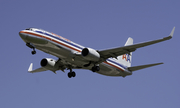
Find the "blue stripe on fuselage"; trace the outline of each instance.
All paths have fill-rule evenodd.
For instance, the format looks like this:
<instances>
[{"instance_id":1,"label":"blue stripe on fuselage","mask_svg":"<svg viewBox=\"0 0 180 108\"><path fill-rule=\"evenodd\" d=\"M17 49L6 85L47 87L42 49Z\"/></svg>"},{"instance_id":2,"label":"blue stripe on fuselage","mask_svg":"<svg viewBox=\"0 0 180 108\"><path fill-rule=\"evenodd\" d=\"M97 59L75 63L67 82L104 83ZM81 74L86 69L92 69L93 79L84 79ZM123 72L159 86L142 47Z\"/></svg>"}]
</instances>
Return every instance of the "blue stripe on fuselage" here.
<instances>
[{"instance_id":1,"label":"blue stripe on fuselage","mask_svg":"<svg viewBox=\"0 0 180 108\"><path fill-rule=\"evenodd\" d=\"M60 38L56 36L52 36L54 35L48 33L44 33L40 31L36 31L34 32L40 33L44 35L46 35L61 41L65 42L65 43L73 46L82 50L84 48L80 46L79 46L67 41Z\"/></svg>"}]
</instances>

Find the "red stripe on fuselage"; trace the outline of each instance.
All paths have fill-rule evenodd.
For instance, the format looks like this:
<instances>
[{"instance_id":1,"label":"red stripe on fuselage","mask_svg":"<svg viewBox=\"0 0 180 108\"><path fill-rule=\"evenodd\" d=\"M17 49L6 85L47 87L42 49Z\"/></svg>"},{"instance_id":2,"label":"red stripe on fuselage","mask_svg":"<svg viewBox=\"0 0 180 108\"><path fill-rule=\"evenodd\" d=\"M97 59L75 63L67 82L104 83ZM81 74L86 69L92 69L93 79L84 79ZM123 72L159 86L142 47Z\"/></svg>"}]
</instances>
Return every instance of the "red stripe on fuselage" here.
<instances>
[{"instance_id":1,"label":"red stripe on fuselage","mask_svg":"<svg viewBox=\"0 0 180 108\"><path fill-rule=\"evenodd\" d=\"M64 46L71 49L76 51L81 52L81 50L76 49L61 42L55 40L51 38L44 36L34 33L24 31L20 31L20 33L24 33L36 36L48 39L49 40L55 42Z\"/></svg>"}]
</instances>

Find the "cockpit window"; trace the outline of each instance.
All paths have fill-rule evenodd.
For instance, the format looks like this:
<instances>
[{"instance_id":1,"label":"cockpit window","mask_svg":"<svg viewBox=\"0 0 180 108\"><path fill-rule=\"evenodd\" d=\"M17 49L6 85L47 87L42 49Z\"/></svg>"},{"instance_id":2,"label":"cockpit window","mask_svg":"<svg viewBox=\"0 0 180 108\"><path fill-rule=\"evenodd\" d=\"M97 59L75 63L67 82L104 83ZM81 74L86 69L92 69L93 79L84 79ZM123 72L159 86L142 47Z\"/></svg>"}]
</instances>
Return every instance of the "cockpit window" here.
<instances>
[{"instance_id":1,"label":"cockpit window","mask_svg":"<svg viewBox=\"0 0 180 108\"><path fill-rule=\"evenodd\" d=\"M46 31L42 29L32 28L28 28L24 30L28 30L33 31L40 33L46 33L44 34L48 35L52 33Z\"/></svg>"},{"instance_id":2,"label":"cockpit window","mask_svg":"<svg viewBox=\"0 0 180 108\"><path fill-rule=\"evenodd\" d=\"M32 30L32 28L26 28L28 29L24 29L27 30Z\"/></svg>"}]
</instances>

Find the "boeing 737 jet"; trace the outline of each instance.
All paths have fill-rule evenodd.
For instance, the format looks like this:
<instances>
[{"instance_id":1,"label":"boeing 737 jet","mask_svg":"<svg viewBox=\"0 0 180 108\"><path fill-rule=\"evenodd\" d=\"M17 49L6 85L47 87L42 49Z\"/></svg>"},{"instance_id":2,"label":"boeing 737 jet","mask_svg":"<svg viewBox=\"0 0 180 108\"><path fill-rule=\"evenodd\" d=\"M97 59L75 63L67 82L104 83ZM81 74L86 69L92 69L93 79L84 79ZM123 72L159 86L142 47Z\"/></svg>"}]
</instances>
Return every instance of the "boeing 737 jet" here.
<instances>
[{"instance_id":1,"label":"boeing 737 jet","mask_svg":"<svg viewBox=\"0 0 180 108\"><path fill-rule=\"evenodd\" d=\"M132 72L138 70L162 64L164 63L158 63L145 65L135 66L131 67L132 59L132 54L136 49L157 43L168 40L172 38L174 33L175 27L174 27L171 32L169 36L164 38L151 41L134 44L133 43L133 39L129 37L126 42L124 46L120 47L102 50L96 50L92 48L82 46L56 34L40 29L34 28L30 28L20 31L19 34L22 39L26 44L28 47L32 49L32 55L36 54L36 49L40 50L44 52L52 55L58 57L58 61L51 58L46 58L42 59L40 63L41 67L37 69L33 70L33 63L31 63L29 67L28 72L33 73L45 71L49 70L55 73L56 73L56 71L60 70L64 72L65 69L69 70L68 76L69 78L77 76L73 69L85 69L90 70L97 73L108 76L120 76L124 77L130 75L132 75Z\"/></svg>"}]
</instances>

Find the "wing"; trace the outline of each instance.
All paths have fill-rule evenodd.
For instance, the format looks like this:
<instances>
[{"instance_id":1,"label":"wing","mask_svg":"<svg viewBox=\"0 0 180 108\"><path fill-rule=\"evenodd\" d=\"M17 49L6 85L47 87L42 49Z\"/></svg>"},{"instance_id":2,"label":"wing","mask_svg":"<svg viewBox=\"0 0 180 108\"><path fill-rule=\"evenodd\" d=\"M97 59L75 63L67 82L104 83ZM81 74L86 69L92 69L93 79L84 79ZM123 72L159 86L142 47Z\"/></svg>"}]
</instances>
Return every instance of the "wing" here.
<instances>
[{"instance_id":1,"label":"wing","mask_svg":"<svg viewBox=\"0 0 180 108\"><path fill-rule=\"evenodd\" d=\"M33 73L45 71L46 71L48 70L42 67L34 70L32 70L33 68L33 63L31 63L29 67L28 72Z\"/></svg>"},{"instance_id":2,"label":"wing","mask_svg":"<svg viewBox=\"0 0 180 108\"><path fill-rule=\"evenodd\" d=\"M150 45L164 41L168 40L172 38L174 33L175 27L174 27L171 32L169 36L168 37L164 37L164 38L151 41L139 43L131 45L129 45L121 47L109 49L97 51L100 53L101 57L101 58L106 59L111 57L115 57L116 59L116 57L124 54L128 54L126 53L130 54L130 52L132 52L136 50L138 48L144 47Z\"/></svg>"},{"instance_id":3,"label":"wing","mask_svg":"<svg viewBox=\"0 0 180 108\"><path fill-rule=\"evenodd\" d=\"M65 69L70 69L70 67L73 69L77 69L82 68L77 66L78 65L73 65L70 63L62 59L58 59L55 64L54 67L58 67L58 69L47 69L43 67L38 68L33 70L33 63L31 63L28 69L29 74L30 73L34 73L41 72L49 70L55 73L56 75L56 71L60 70L64 72Z\"/></svg>"}]
</instances>

